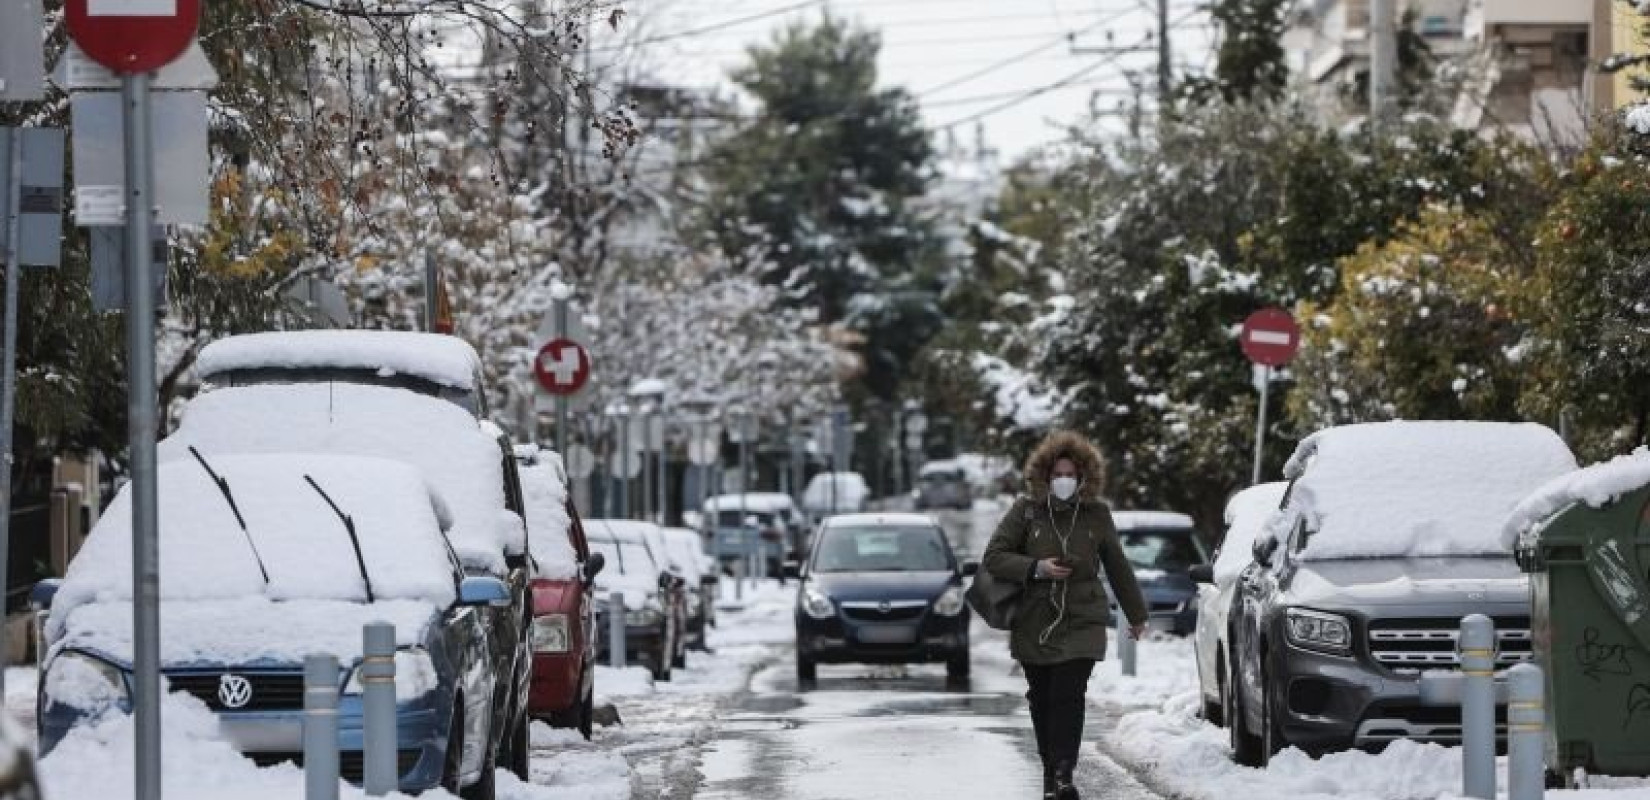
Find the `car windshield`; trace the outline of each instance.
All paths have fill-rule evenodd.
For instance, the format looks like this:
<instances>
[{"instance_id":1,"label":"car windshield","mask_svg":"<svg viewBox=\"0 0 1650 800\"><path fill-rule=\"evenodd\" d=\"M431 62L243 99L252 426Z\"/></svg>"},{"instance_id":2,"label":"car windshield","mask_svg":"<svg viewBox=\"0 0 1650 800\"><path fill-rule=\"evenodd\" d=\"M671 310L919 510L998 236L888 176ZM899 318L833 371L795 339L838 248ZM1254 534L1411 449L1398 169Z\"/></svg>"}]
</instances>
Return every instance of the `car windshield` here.
<instances>
[{"instance_id":1,"label":"car windshield","mask_svg":"<svg viewBox=\"0 0 1650 800\"><path fill-rule=\"evenodd\" d=\"M1126 557L1134 568L1170 571L1184 571L1207 560L1202 547L1192 531L1182 529L1166 530L1147 530L1122 531L1120 536Z\"/></svg>"},{"instance_id":2,"label":"car windshield","mask_svg":"<svg viewBox=\"0 0 1650 800\"><path fill-rule=\"evenodd\" d=\"M603 554L607 567L625 575L647 575L654 572L652 560L647 550L642 544L629 542L619 543L612 540L593 539L589 542L590 550Z\"/></svg>"},{"instance_id":3,"label":"car windshield","mask_svg":"<svg viewBox=\"0 0 1650 800\"><path fill-rule=\"evenodd\" d=\"M815 572L943 571L951 569L951 563L944 538L938 529L930 526L876 526L872 527L840 527L827 529L820 543L814 564Z\"/></svg>"}]
</instances>

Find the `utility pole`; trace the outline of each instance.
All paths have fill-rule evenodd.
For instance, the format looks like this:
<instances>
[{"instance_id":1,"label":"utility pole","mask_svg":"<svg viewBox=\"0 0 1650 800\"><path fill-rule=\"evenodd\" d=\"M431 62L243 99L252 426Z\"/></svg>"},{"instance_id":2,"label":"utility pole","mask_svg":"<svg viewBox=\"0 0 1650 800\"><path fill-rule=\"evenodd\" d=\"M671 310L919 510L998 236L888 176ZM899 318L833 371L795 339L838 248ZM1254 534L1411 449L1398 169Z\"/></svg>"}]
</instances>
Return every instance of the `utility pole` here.
<instances>
[{"instance_id":1,"label":"utility pole","mask_svg":"<svg viewBox=\"0 0 1650 800\"><path fill-rule=\"evenodd\" d=\"M1389 113L1396 73L1397 59L1396 36L1396 0L1370 0L1370 67L1369 74L1370 106L1369 113L1372 130L1378 134Z\"/></svg>"},{"instance_id":2,"label":"utility pole","mask_svg":"<svg viewBox=\"0 0 1650 800\"><path fill-rule=\"evenodd\" d=\"M1169 0L1158 0L1157 8L1158 56L1158 94L1160 107L1164 107L1171 96L1173 77L1171 38L1169 30Z\"/></svg>"}]
</instances>

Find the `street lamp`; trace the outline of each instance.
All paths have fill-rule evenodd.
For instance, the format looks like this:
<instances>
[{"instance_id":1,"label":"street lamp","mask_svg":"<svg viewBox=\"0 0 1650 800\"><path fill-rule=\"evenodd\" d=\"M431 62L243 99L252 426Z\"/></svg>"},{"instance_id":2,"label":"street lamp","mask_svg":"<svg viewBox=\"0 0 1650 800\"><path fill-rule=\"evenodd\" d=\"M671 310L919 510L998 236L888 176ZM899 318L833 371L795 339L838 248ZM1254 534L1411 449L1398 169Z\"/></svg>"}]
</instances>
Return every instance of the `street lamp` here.
<instances>
[{"instance_id":1,"label":"street lamp","mask_svg":"<svg viewBox=\"0 0 1650 800\"><path fill-rule=\"evenodd\" d=\"M697 501L695 511L702 512L709 493L712 465L720 467L720 430L712 430L712 414L718 403L717 398L702 392L694 391L683 396L677 403L685 415L688 428L688 452L691 474L695 477L696 490L694 494Z\"/></svg>"},{"instance_id":2,"label":"street lamp","mask_svg":"<svg viewBox=\"0 0 1650 800\"><path fill-rule=\"evenodd\" d=\"M665 431L665 402L669 387L665 381L655 378L649 378L635 382L627 393L628 397L641 405L641 418L643 426L642 461L644 474L648 467L647 454L656 448L658 457L658 470L655 477L658 520L661 525L665 524L667 513L668 462ZM648 504L644 500L644 510Z\"/></svg>"},{"instance_id":3,"label":"street lamp","mask_svg":"<svg viewBox=\"0 0 1650 800\"><path fill-rule=\"evenodd\" d=\"M629 423L632 413L628 404L621 400L607 406L605 414L614 427L617 440L616 457L609 457L609 468L610 476L616 475L618 479L618 492L615 505L610 505L609 513L616 518L627 519L630 515L630 505L629 494L630 460Z\"/></svg>"}]
</instances>

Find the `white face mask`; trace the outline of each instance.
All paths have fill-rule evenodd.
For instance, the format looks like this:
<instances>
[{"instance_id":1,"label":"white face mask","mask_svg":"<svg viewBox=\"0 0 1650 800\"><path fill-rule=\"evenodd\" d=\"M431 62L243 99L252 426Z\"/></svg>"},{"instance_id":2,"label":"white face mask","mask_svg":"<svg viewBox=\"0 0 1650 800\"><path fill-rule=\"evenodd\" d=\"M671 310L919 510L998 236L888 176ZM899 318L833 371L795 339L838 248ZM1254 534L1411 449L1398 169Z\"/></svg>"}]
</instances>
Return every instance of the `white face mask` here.
<instances>
[{"instance_id":1,"label":"white face mask","mask_svg":"<svg viewBox=\"0 0 1650 800\"><path fill-rule=\"evenodd\" d=\"M1077 479L1073 477L1066 476L1064 477L1056 477L1051 482L1051 488L1054 495L1059 499L1064 500L1068 500L1075 495L1079 485Z\"/></svg>"}]
</instances>

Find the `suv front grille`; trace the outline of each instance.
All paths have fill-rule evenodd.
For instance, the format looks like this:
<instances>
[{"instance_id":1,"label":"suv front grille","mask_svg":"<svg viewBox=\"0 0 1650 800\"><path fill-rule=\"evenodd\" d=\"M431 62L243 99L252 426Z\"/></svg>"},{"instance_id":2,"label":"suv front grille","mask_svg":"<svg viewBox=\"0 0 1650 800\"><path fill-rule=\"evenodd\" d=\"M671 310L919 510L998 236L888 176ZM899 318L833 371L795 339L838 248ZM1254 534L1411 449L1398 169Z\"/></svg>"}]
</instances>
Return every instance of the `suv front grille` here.
<instances>
[{"instance_id":1,"label":"suv front grille","mask_svg":"<svg viewBox=\"0 0 1650 800\"><path fill-rule=\"evenodd\" d=\"M344 750L339 753L340 777L349 783L360 784L364 778L364 752L359 750ZM267 767L283 763L290 763L302 769L304 760L302 752L257 752L244 754L259 767ZM420 749L403 749L397 751L397 769L398 775L404 776L416 766L422 754Z\"/></svg>"},{"instance_id":2,"label":"suv front grille","mask_svg":"<svg viewBox=\"0 0 1650 800\"><path fill-rule=\"evenodd\" d=\"M304 677L302 673L263 673L213 672L209 673L186 673L165 675L171 690L185 692L202 701L213 711L250 711L297 710L303 707ZM249 682L251 690L249 699L245 704L232 709L227 707L220 698L220 684L225 674L238 676Z\"/></svg>"},{"instance_id":3,"label":"suv front grille","mask_svg":"<svg viewBox=\"0 0 1650 800\"><path fill-rule=\"evenodd\" d=\"M1370 621L1368 643L1372 657L1384 667L1394 670L1413 670L1458 669L1457 641L1459 634L1460 620L1442 619L1391 619ZM1495 620L1498 649L1497 666L1503 668L1534 659L1529 619L1525 617L1504 617Z\"/></svg>"}]
</instances>

